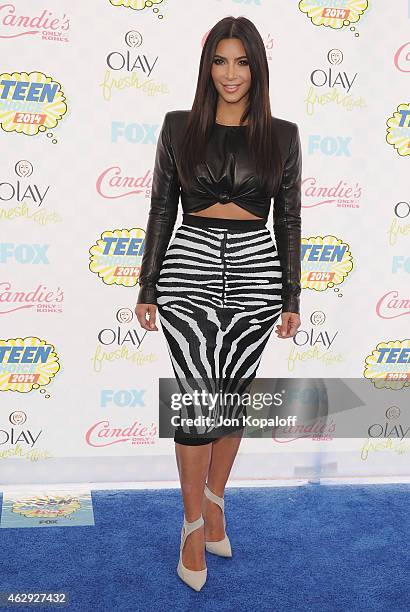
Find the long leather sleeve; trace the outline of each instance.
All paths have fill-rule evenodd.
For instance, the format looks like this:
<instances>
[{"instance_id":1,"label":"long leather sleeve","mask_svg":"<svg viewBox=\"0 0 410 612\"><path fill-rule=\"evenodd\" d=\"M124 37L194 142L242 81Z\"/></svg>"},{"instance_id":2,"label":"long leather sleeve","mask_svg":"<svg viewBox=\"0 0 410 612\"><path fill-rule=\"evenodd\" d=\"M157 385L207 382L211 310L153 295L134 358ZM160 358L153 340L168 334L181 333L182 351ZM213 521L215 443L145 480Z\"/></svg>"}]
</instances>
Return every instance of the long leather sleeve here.
<instances>
[{"instance_id":1,"label":"long leather sleeve","mask_svg":"<svg viewBox=\"0 0 410 612\"><path fill-rule=\"evenodd\" d=\"M301 273L301 186L302 158L300 138L298 126L294 123L294 131L291 139L289 153L285 162L281 185L275 198L273 211L274 219L274 231L277 248L282 270L282 311L300 313Z\"/></svg>"},{"instance_id":2,"label":"long leather sleeve","mask_svg":"<svg viewBox=\"0 0 410 612\"><path fill-rule=\"evenodd\" d=\"M137 303L157 304L155 286L160 273L163 259L173 232L177 214L179 198L181 190L176 167L174 154L171 143L169 112L165 116L157 144L151 192L151 201L146 230L142 260L138 283L140 287Z\"/></svg>"}]
</instances>

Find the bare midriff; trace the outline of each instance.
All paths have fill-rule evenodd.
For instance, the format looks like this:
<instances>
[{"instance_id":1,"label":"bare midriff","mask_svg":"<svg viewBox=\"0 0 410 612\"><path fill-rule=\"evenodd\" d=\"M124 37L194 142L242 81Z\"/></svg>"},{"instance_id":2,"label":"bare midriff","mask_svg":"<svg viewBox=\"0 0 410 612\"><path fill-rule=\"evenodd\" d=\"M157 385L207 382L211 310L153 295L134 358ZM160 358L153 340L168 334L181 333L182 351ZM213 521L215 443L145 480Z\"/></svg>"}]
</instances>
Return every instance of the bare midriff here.
<instances>
[{"instance_id":1,"label":"bare midriff","mask_svg":"<svg viewBox=\"0 0 410 612\"><path fill-rule=\"evenodd\" d=\"M261 219L264 217L259 217L247 211L236 204L232 202L225 203L223 204L218 202L200 211L193 213L187 213L197 216L216 218L241 219L246 220L257 219Z\"/></svg>"}]
</instances>

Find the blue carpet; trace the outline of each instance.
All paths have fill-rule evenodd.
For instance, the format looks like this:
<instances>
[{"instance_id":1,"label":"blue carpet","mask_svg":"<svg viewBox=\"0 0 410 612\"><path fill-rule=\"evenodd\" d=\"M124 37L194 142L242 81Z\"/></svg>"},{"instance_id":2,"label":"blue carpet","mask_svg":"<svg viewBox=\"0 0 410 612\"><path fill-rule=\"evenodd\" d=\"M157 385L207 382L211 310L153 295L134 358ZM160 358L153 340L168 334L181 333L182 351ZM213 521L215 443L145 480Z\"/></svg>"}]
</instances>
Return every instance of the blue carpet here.
<instances>
[{"instance_id":1,"label":"blue carpet","mask_svg":"<svg viewBox=\"0 0 410 612\"><path fill-rule=\"evenodd\" d=\"M109 491L92 491L95 527L1 529L1 590L69 591L72 603L62 610L89 612L189 610L193 607L201 611L234 611L241 610L305 612L408 612L410 608L410 590L409 579L410 487L404 484L394 485L349 485L270 488L227 488L226 497L227 528L233 547L233 559L223 559L207 553L208 580L199 594L183 584L176 574L182 516L180 489ZM21 612L59 609L43 606L14 607Z\"/></svg>"}]
</instances>

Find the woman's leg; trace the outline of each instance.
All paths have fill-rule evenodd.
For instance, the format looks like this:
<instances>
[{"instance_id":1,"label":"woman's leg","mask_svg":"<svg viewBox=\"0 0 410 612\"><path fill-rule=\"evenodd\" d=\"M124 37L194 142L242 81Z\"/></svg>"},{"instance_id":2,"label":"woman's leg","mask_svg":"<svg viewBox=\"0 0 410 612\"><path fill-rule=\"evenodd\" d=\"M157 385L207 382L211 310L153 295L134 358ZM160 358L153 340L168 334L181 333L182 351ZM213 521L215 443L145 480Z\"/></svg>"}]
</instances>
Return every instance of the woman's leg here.
<instances>
[{"instance_id":1,"label":"woman's leg","mask_svg":"<svg viewBox=\"0 0 410 612\"><path fill-rule=\"evenodd\" d=\"M175 443L175 449L184 507L185 517L188 522L192 522L200 517L202 510L202 501L206 479L210 462L212 444L190 445ZM194 531L187 537L182 554L182 561L185 567L194 570L200 570L206 568L205 555L205 544L204 529L203 527Z\"/></svg>"},{"instance_id":2,"label":"woman's leg","mask_svg":"<svg viewBox=\"0 0 410 612\"><path fill-rule=\"evenodd\" d=\"M207 483L210 490L218 496L223 497L225 488L241 442L244 429L242 429L220 438L216 440L211 444L212 448L211 459L208 472ZM204 495L202 501L202 511L205 522L205 539L208 541L218 541L224 538L224 528L222 516L222 512L219 506L210 500Z\"/></svg>"},{"instance_id":3,"label":"woman's leg","mask_svg":"<svg viewBox=\"0 0 410 612\"><path fill-rule=\"evenodd\" d=\"M224 529L221 509L204 495L205 482L216 495L223 497L225 487L242 439L243 430L239 430L215 440L210 444L190 445L175 443L176 457L186 520L190 522L198 519L202 511L205 522L205 529L197 529L187 538L182 555L183 564L189 569L200 570L205 568L205 541L218 541L224 538Z\"/></svg>"}]
</instances>

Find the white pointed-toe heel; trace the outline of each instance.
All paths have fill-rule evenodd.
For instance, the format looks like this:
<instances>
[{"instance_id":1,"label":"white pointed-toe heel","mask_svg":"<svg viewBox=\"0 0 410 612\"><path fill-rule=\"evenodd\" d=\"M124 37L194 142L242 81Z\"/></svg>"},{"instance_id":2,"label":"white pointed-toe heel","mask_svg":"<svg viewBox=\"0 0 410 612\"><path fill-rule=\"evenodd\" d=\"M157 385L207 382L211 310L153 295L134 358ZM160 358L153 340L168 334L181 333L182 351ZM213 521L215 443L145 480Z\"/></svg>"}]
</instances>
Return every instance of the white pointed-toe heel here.
<instances>
[{"instance_id":1,"label":"white pointed-toe heel","mask_svg":"<svg viewBox=\"0 0 410 612\"><path fill-rule=\"evenodd\" d=\"M230 541L226 533L226 520L224 510L224 499L214 494L208 487L206 483L204 489L206 497L215 503L221 508L222 512L225 535L223 539L218 541L206 541L205 546L207 551L216 555L227 557L232 557L232 551Z\"/></svg>"},{"instance_id":2,"label":"white pointed-toe heel","mask_svg":"<svg viewBox=\"0 0 410 612\"><path fill-rule=\"evenodd\" d=\"M196 520L188 523L184 515L184 521L181 532L180 553L179 562L177 568L178 576L189 586L198 592L202 588L206 581L207 577L207 567L202 570L192 570L185 567L182 562L182 552L187 536L195 530L199 528L204 524L204 520L202 515Z\"/></svg>"}]
</instances>

